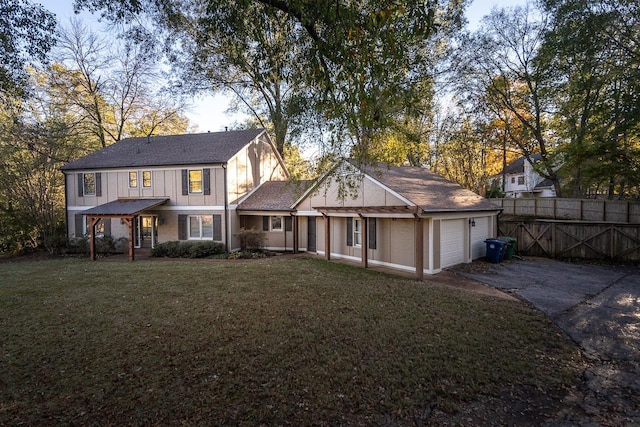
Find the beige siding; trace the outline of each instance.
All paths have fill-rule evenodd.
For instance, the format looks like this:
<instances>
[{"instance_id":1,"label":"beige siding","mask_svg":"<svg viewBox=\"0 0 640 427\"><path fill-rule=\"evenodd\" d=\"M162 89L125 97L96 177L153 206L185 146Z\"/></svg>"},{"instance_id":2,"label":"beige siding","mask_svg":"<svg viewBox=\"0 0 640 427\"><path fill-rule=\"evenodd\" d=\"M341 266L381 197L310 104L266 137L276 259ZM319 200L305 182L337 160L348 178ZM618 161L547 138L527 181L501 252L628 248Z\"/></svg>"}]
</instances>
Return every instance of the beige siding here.
<instances>
[{"instance_id":1,"label":"beige siding","mask_svg":"<svg viewBox=\"0 0 640 427\"><path fill-rule=\"evenodd\" d=\"M407 203L394 194L367 178L364 179L356 183L356 187L355 191L349 191L347 195L343 198L340 197L340 182L328 181L322 185L305 200L299 205L298 210L308 210L315 207L332 207L395 206L403 206Z\"/></svg>"},{"instance_id":2,"label":"beige siding","mask_svg":"<svg viewBox=\"0 0 640 427\"><path fill-rule=\"evenodd\" d=\"M471 237L472 259L477 259L486 256L486 245L484 241L491 236L491 226L489 217L481 217L479 218L474 218L475 226L471 228Z\"/></svg>"},{"instance_id":3,"label":"beige siding","mask_svg":"<svg viewBox=\"0 0 640 427\"><path fill-rule=\"evenodd\" d=\"M286 174L278 156L271 144L265 139L259 139L250 143L235 155L228 163L228 188L229 202L233 203L247 194L262 183L269 180L281 180L286 179Z\"/></svg>"}]
</instances>

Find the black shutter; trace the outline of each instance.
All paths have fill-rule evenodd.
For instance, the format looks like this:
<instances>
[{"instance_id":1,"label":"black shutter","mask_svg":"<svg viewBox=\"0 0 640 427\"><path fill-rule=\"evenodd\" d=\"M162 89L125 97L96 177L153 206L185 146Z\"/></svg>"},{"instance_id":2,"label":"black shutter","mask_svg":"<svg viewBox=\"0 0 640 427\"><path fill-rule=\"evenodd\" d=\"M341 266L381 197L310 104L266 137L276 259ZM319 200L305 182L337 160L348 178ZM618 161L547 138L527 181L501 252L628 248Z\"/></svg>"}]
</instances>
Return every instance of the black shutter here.
<instances>
[{"instance_id":1,"label":"black shutter","mask_svg":"<svg viewBox=\"0 0 640 427\"><path fill-rule=\"evenodd\" d=\"M189 191L188 184L188 171L187 169L183 169L181 174L182 178L182 195L188 195L188 189Z\"/></svg>"},{"instance_id":2,"label":"black shutter","mask_svg":"<svg viewBox=\"0 0 640 427\"><path fill-rule=\"evenodd\" d=\"M78 173L78 197L83 197L84 195L84 174L82 173Z\"/></svg>"},{"instance_id":3,"label":"black shutter","mask_svg":"<svg viewBox=\"0 0 640 427\"><path fill-rule=\"evenodd\" d=\"M376 249L376 218L368 218L368 248L371 249Z\"/></svg>"},{"instance_id":4,"label":"black shutter","mask_svg":"<svg viewBox=\"0 0 640 427\"><path fill-rule=\"evenodd\" d=\"M270 217L268 216L263 216L263 231L269 231L269 225Z\"/></svg>"},{"instance_id":5,"label":"black shutter","mask_svg":"<svg viewBox=\"0 0 640 427\"><path fill-rule=\"evenodd\" d=\"M348 219L347 217L347 246L353 246L353 218L349 217Z\"/></svg>"},{"instance_id":6,"label":"black shutter","mask_svg":"<svg viewBox=\"0 0 640 427\"><path fill-rule=\"evenodd\" d=\"M75 215L75 237L81 237L85 234L85 230L83 228L83 214L79 213L78 213L76 214ZM79 175L82 176L82 174Z\"/></svg>"},{"instance_id":7,"label":"black shutter","mask_svg":"<svg viewBox=\"0 0 640 427\"><path fill-rule=\"evenodd\" d=\"M101 197L102 196L101 181L101 173L95 173L95 193L97 197Z\"/></svg>"},{"instance_id":8,"label":"black shutter","mask_svg":"<svg viewBox=\"0 0 640 427\"><path fill-rule=\"evenodd\" d=\"M204 195L209 195L211 194L210 175L210 169L208 168L204 168L203 171L203 187Z\"/></svg>"},{"instance_id":9,"label":"black shutter","mask_svg":"<svg viewBox=\"0 0 640 427\"><path fill-rule=\"evenodd\" d=\"M111 218L102 218L102 220L104 223L104 236L111 236Z\"/></svg>"},{"instance_id":10,"label":"black shutter","mask_svg":"<svg viewBox=\"0 0 640 427\"><path fill-rule=\"evenodd\" d=\"M289 232L293 230L293 228L292 223L293 225L292 217L288 216L286 217L285 218L285 231L289 231Z\"/></svg>"},{"instance_id":11,"label":"black shutter","mask_svg":"<svg viewBox=\"0 0 640 427\"><path fill-rule=\"evenodd\" d=\"M222 241L222 219L221 215L213 215L213 240L218 241Z\"/></svg>"},{"instance_id":12,"label":"black shutter","mask_svg":"<svg viewBox=\"0 0 640 427\"><path fill-rule=\"evenodd\" d=\"M181 240L187 240L187 215L178 215L178 239Z\"/></svg>"}]
</instances>

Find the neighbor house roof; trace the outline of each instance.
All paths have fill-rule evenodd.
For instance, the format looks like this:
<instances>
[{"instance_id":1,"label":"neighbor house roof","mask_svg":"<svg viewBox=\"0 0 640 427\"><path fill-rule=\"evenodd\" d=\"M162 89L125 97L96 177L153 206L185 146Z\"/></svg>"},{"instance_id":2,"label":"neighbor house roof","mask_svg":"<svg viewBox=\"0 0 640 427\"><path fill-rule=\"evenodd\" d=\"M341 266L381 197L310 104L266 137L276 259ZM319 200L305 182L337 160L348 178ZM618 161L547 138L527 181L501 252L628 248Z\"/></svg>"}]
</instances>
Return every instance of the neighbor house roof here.
<instances>
[{"instance_id":1,"label":"neighbor house roof","mask_svg":"<svg viewBox=\"0 0 640 427\"><path fill-rule=\"evenodd\" d=\"M242 211L290 211L298 197L307 189L312 181L268 181L264 183L238 205L237 210Z\"/></svg>"},{"instance_id":2,"label":"neighbor house roof","mask_svg":"<svg viewBox=\"0 0 640 427\"><path fill-rule=\"evenodd\" d=\"M82 212L84 215L134 215L165 203L170 199L167 198L157 198L153 199L119 199L91 208Z\"/></svg>"},{"instance_id":3,"label":"neighbor house roof","mask_svg":"<svg viewBox=\"0 0 640 427\"><path fill-rule=\"evenodd\" d=\"M369 176L413 203L424 212L482 211L501 209L489 200L446 179L440 175L421 167L391 166L381 164L363 168L364 172Z\"/></svg>"},{"instance_id":4,"label":"neighbor house roof","mask_svg":"<svg viewBox=\"0 0 640 427\"><path fill-rule=\"evenodd\" d=\"M230 160L233 156L247 144L266 131L262 129L253 129L249 130L177 135L130 138L119 141L99 151L95 152L63 166L61 170L72 170L114 168L123 168L180 165L199 164L223 164Z\"/></svg>"},{"instance_id":5,"label":"neighbor house roof","mask_svg":"<svg viewBox=\"0 0 640 427\"><path fill-rule=\"evenodd\" d=\"M505 167L503 171L502 171L497 175L508 174L520 174L524 173L524 169L525 161L528 161L524 156L517 159ZM532 162L535 163L541 160L542 156L539 154L535 154L530 157Z\"/></svg>"}]
</instances>

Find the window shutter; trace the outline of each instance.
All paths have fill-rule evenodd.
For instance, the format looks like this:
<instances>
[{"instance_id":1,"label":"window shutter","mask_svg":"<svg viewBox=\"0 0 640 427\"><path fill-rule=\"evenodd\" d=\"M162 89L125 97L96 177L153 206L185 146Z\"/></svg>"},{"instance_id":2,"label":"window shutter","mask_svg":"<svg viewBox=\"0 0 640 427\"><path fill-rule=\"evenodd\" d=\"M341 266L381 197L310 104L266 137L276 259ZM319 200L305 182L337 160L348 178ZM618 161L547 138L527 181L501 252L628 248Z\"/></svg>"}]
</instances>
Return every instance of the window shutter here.
<instances>
[{"instance_id":1,"label":"window shutter","mask_svg":"<svg viewBox=\"0 0 640 427\"><path fill-rule=\"evenodd\" d=\"M178 239L181 240L187 240L187 215L178 215Z\"/></svg>"},{"instance_id":2,"label":"window shutter","mask_svg":"<svg viewBox=\"0 0 640 427\"><path fill-rule=\"evenodd\" d=\"M268 216L263 216L263 231L269 231L269 225L270 217Z\"/></svg>"},{"instance_id":3,"label":"window shutter","mask_svg":"<svg viewBox=\"0 0 640 427\"><path fill-rule=\"evenodd\" d=\"M371 249L376 249L376 218L368 218L368 248Z\"/></svg>"},{"instance_id":4,"label":"window shutter","mask_svg":"<svg viewBox=\"0 0 640 427\"><path fill-rule=\"evenodd\" d=\"M222 219L221 215L213 215L213 240L220 241L222 241Z\"/></svg>"},{"instance_id":5,"label":"window shutter","mask_svg":"<svg viewBox=\"0 0 640 427\"><path fill-rule=\"evenodd\" d=\"M75 215L75 237L81 237L85 234L85 230L83 230L83 214L79 213L78 213L76 214ZM82 176L82 174L79 175Z\"/></svg>"},{"instance_id":6,"label":"window shutter","mask_svg":"<svg viewBox=\"0 0 640 427\"><path fill-rule=\"evenodd\" d=\"M293 230L292 221L292 217L288 216L286 217L285 218L285 231L291 231Z\"/></svg>"},{"instance_id":7,"label":"window shutter","mask_svg":"<svg viewBox=\"0 0 640 427\"><path fill-rule=\"evenodd\" d=\"M102 196L101 185L101 173L95 173L95 193L97 197L101 197Z\"/></svg>"},{"instance_id":8,"label":"window shutter","mask_svg":"<svg viewBox=\"0 0 640 427\"><path fill-rule=\"evenodd\" d=\"M204 168L203 171L203 189L204 195L209 195L211 194L210 175L210 168Z\"/></svg>"},{"instance_id":9,"label":"window shutter","mask_svg":"<svg viewBox=\"0 0 640 427\"><path fill-rule=\"evenodd\" d=\"M111 236L111 218L102 218L102 220L104 223L104 235L107 236Z\"/></svg>"},{"instance_id":10,"label":"window shutter","mask_svg":"<svg viewBox=\"0 0 640 427\"><path fill-rule=\"evenodd\" d=\"M84 175L83 173L79 173L77 174L78 180L77 179L78 185L78 197L83 197L84 195L84 191L83 186L84 188L84 182L83 177L84 179Z\"/></svg>"},{"instance_id":11,"label":"window shutter","mask_svg":"<svg viewBox=\"0 0 640 427\"><path fill-rule=\"evenodd\" d=\"M353 246L353 218L348 217L350 218L347 218L347 246Z\"/></svg>"},{"instance_id":12,"label":"window shutter","mask_svg":"<svg viewBox=\"0 0 640 427\"><path fill-rule=\"evenodd\" d=\"M183 169L181 172L182 178L182 195L188 195L188 171L187 169Z\"/></svg>"}]
</instances>

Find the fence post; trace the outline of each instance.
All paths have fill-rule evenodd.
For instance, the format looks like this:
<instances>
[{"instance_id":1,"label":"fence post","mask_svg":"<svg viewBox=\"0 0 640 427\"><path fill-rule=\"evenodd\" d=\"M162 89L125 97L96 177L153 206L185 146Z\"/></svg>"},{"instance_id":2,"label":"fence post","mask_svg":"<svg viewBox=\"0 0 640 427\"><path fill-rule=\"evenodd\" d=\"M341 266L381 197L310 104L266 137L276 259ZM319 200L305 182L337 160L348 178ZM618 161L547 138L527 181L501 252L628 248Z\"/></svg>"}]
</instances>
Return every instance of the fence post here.
<instances>
[{"instance_id":1,"label":"fence post","mask_svg":"<svg viewBox=\"0 0 640 427\"><path fill-rule=\"evenodd\" d=\"M556 258L557 251L556 247L557 243L556 234L556 223L554 220L551 225L551 242L550 249L552 258Z\"/></svg>"},{"instance_id":2,"label":"fence post","mask_svg":"<svg viewBox=\"0 0 640 427\"><path fill-rule=\"evenodd\" d=\"M554 198L553 201L553 218L554 220L557 219L557 198Z\"/></svg>"},{"instance_id":3,"label":"fence post","mask_svg":"<svg viewBox=\"0 0 640 427\"><path fill-rule=\"evenodd\" d=\"M606 222L607 212L607 201L605 200L603 200L603 217L602 221L605 222Z\"/></svg>"},{"instance_id":4,"label":"fence post","mask_svg":"<svg viewBox=\"0 0 640 427\"><path fill-rule=\"evenodd\" d=\"M611 223L610 230L610 255L611 259L614 259L615 255L615 225Z\"/></svg>"}]
</instances>

